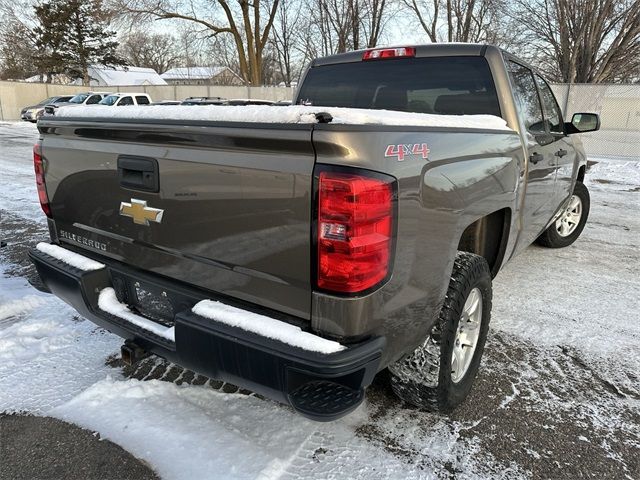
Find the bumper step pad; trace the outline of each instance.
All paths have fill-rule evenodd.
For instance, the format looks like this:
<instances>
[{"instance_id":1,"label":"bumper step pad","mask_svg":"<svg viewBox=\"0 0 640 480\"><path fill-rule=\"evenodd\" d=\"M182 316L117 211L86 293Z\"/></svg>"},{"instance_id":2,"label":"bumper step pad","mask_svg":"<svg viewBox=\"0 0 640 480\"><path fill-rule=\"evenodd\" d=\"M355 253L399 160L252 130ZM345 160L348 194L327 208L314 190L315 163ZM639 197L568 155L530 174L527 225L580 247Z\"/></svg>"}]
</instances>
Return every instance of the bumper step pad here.
<instances>
[{"instance_id":1,"label":"bumper step pad","mask_svg":"<svg viewBox=\"0 0 640 480\"><path fill-rule=\"evenodd\" d=\"M332 416L339 414L343 415L353 410L361 403L364 398L364 389L355 390L343 385L327 380L317 380L302 385L289 394L289 399L293 407L301 413L311 417Z\"/></svg>"}]
</instances>

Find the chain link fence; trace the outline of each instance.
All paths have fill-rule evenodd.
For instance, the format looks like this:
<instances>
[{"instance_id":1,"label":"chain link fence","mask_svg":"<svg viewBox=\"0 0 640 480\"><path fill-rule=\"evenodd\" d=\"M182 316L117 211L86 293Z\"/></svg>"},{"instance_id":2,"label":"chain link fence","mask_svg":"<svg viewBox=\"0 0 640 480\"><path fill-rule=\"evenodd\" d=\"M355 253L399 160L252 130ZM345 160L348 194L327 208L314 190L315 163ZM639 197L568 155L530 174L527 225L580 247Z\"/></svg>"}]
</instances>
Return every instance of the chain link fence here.
<instances>
[{"instance_id":1,"label":"chain link fence","mask_svg":"<svg viewBox=\"0 0 640 480\"><path fill-rule=\"evenodd\" d=\"M565 115L566 120L570 121L573 114L582 112L599 113L601 120L601 127L599 131L587 133L580 135L587 153L590 158L605 157L618 157L628 159L640 160L640 84L554 84L552 88Z\"/></svg>"}]
</instances>

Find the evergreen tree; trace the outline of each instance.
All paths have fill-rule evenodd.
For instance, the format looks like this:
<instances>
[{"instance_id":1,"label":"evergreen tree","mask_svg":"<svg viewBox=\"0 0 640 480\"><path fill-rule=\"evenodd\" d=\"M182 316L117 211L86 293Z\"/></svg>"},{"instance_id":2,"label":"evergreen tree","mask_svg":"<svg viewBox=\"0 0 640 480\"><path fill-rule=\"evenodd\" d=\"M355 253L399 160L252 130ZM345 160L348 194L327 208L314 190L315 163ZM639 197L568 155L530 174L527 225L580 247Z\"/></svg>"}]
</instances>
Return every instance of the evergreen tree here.
<instances>
[{"instance_id":1,"label":"evergreen tree","mask_svg":"<svg viewBox=\"0 0 640 480\"><path fill-rule=\"evenodd\" d=\"M82 78L84 85L89 85L88 67L95 64L110 66L124 65L124 61L117 53L118 43L114 40L115 32L107 29L108 15L102 4L102 0L49 0L35 7L35 12L38 24L33 30L39 52L36 59L39 71L50 75L63 73L73 78Z\"/></svg>"},{"instance_id":2,"label":"evergreen tree","mask_svg":"<svg viewBox=\"0 0 640 480\"><path fill-rule=\"evenodd\" d=\"M0 79L23 79L41 73L36 66L34 57L35 47L30 29L22 23L12 19L0 28Z\"/></svg>"}]
</instances>

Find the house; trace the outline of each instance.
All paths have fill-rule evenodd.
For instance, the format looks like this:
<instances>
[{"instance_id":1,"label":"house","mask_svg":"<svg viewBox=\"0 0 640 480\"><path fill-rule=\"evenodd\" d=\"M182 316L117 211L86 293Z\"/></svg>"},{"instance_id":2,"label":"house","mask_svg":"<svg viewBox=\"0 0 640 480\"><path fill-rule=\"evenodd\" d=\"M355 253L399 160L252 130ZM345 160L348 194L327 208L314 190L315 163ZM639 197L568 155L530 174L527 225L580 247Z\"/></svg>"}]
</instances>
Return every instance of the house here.
<instances>
[{"instance_id":1,"label":"house","mask_svg":"<svg viewBox=\"0 0 640 480\"><path fill-rule=\"evenodd\" d=\"M117 67L89 66L90 85L103 87L112 86L133 86L156 85L168 85L156 71L150 68L135 67L131 66L121 67ZM81 85L81 79L76 81Z\"/></svg>"},{"instance_id":2,"label":"house","mask_svg":"<svg viewBox=\"0 0 640 480\"><path fill-rule=\"evenodd\" d=\"M90 86L106 87L111 86L133 86L156 85L168 85L155 70L148 68L128 66L120 67L108 67L95 65L89 67ZM74 80L63 74L56 74L51 78L51 83L78 85L82 85L82 79L80 78ZM33 83L39 82L42 83L48 80L47 75L35 75L22 81Z\"/></svg>"},{"instance_id":3,"label":"house","mask_svg":"<svg viewBox=\"0 0 640 480\"><path fill-rule=\"evenodd\" d=\"M168 84L173 85L244 85L245 83L240 76L227 67L216 66L210 67L184 67L174 68L164 72L161 76Z\"/></svg>"}]
</instances>

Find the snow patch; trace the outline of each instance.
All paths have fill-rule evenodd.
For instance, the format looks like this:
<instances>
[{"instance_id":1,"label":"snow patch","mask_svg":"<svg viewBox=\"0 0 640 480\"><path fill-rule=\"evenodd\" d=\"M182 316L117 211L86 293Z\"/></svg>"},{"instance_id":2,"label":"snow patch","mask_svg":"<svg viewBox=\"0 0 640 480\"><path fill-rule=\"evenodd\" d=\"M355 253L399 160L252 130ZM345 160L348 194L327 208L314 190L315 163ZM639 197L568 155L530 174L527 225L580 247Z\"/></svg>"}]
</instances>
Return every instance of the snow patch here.
<instances>
[{"instance_id":1,"label":"snow patch","mask_svg":"<svg viewBox=\"0 0 640 480\"><path fill-rule=\"evenodd\" d=\"M120 381L108 378L95 384L66 403L52 410L50 415L101 433L101 437L109 439L150 464L162 479L166 480L194 478L245 479L310 478L341 478L368 480L374 478L401 478L406 479L435 478L435 472L418 468L357 436L352 427L342 420L325 424L310 421L272 402L241 394L226 394L204 386L181 385L155 380L142 381L134 380ZM323 460L314 459L315 452L322 447L328 453ZM432 452L425 447L424 454L428 455Z\"/></svg>"},{"instance_id":2,"label":"snow patch","mask_svg":"<svg viewBox=\"0 0 640 480\"><path fill-rule=\"evenodd\" d=\"M12 317L25 313L26 313L39 307L46 303L42 297L37 295L27 295L22 298L16 299L0 305L0 321Z\"/></svg>"},{"instance_id":3,"label":"snow patch","mask_svg":"<svg viewBox=\"0 0 640 480\"><path fill-rule=\"evenodd\" d=\"M93 271L105 268L105 265L59 246L43 242L41 242L36 245L36 249L59 260L69 265L84 271Z\"/></svg>"},{"instance_id":4,"label":"snow patch","mask_svg":"<svg viewBox=\"0 0 640 480\"><path fill-rule=\"evenodd\" d=\"M328 354L334 353L345 349L340 343L322 338L307 332L296 326L262 315L240 309L216 301L204 300L196 304L192 310L197 315L254 333L270 339L277 340L295 347L310 351Z\"/></svg>"},{"instance_id":5,"label":"snow patch","mask_svg":"<svg viewBox=\"0 0 640 480\"><path fill-rule=\"evenodd\" d=\"M122 109L98 105L70 108L60 107L55 115L61 117L140 120L184 120L261 123L311 124L318 123L315 114L325 112L333 116L332 124L410 126L503 130L510 131L504 119L491 115L443 115L381 110L297 105L277 107L261 105L241 106L226 106L212 105L190 106L179 105L169 106L131 106Z\"/></svg>"},{"instance_id":6,"label":"snow patch","mask_svg":"<svg viewBox=\"0 0 640 480\"><path fill-rule=\"evenodd\" d=\"M43 414L51 408L67 401L97 381L104 379L107 373L114 370L104 364L105 357L118 351L123 340L97 327L91 322L81 319L72 308L52 295L38 292L20 277L6 277L4 266L0 264L0 357L0 412L26 411L36 414Z\"/></svg>"},{"instance_id":7,"label":"snow patch","mask_svg":"<svg viewBox=\"0 0 640 480\"><path fill-rule=\"evenodd\" d=\"M175 343L175 336L174 327L165 327L157 323L140 316L134 313L124 304L119 302L114 289L109 287L100 291L98 301L98 307L102 310L115 316L128 321L133 324L156 335L160 336Z\"/></svg>"}]
</instances>

